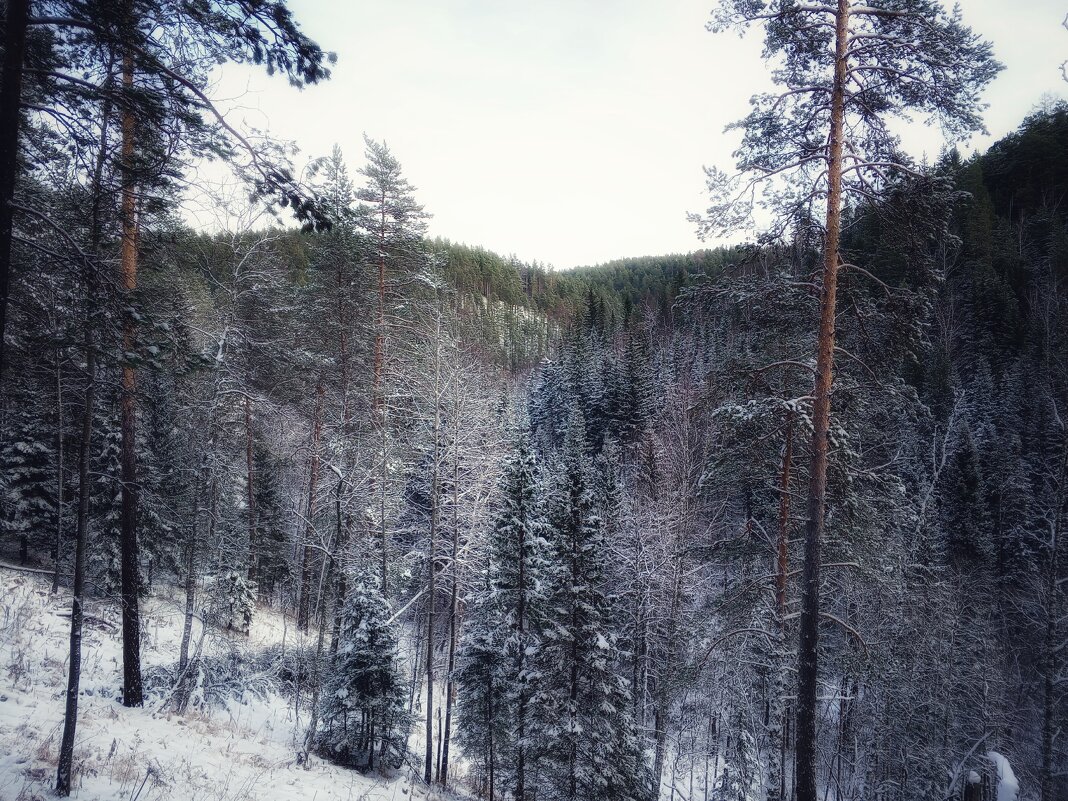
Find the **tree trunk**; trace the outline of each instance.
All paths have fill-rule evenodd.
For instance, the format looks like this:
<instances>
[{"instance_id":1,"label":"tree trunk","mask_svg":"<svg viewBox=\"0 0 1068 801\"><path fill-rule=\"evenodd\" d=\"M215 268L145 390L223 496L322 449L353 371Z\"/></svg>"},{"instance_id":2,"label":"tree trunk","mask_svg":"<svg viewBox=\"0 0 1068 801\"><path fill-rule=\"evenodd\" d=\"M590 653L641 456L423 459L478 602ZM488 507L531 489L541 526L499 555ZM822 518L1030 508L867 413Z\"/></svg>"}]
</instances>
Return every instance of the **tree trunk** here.
<instances>
[{"instance_id":1,"label":"tree trunk","mask_svg":"<svg viewBox=\"0 0 1068 801\"><path fill-rule=\"evenodd\" d=\"M81 663L81 647L83 624L83 605L90 492L89 467L95 394L96 348L93 315L96 298L92 286L94 279L90 278L87 293L87 317L85 335L86 363L86 383L79 452L79 496L73 581L69 665L63 733L59 753L57 772L56 791L59 796L70 796L74 744L77 724Z\"/></svg>"},{"instance_id":2,"label":"tree trunk","mask_svg":"<svg viewBox=\"0 0 1068 801\"><path fill-rule=\"evenodd\" d=\"M330 651L331 657L337 653L340 634L342 612L347 594L347 587L344 558L350 534L351 518L347 516L344 527L340 527L340 516L339 522L338 539L335 546L334 555L335 564L340 566L334 570L335 581L333 589L334 607L333 624ZM340 486L337 492L341 492ZM337 512L340 515L340 507Z\"/></svg>"},{"instance_id":3,"label":"tree trunk","mask_svg":"<svg viewBox=\"0 0 1068 801\"><path fill-rule=\"evenodd\" d=\"M434 596L435 591L434 582L434 559L431 555L430 564L429 593L429 607L426 612L426 744L425 765L423 769L423 781L429 784L434 777L433 771L434 763ZM430 534L431 544L433 544L434 535ZM430 529L434 528L433 522Z\"/></svg>"},{"instance_id":4,"label":"tree trunk","mask_svg":"<svg viewBox=\"0 0 1068 801\"><path fill-rule=\"evenodd\" d=\"M348 397L349 375L349 365L347 335L347 317L344 300L342 263L338 261L336 280L338 314L339 350L339 360L341 387L342 412L341 431L343 440L347 438L350 414Z\"/></svg>"},{"instance_id":5,"label":"tree trunk","mask_svg":"<svg viewBox=\"0 0 1068 801\"><path fill-rule=\"evenodd\" d=\"M780 497L775 578L777 620L780 630L783 626L786 609L787 583L789 571L788 553L789 537L790 494L794 417L793 408L787 410L785 440L780 478Z\"/></svg>"},{"instance_id":6,"label":"tree trunk","mask_svg":"<svg viewBox=\"0 0 1068 801\"><path fill-rule=\"evenodd\" d=\"M428 551L428 596L426 670L427 701L426 712L426 736L424 780L428 785L433 780L433 716L434 666L434 626L436 599L436 560L437 532L440 517L439 490L441 408L440 403L441 347L440 316L439 311L435 359L433 442L430 521Z\"/></svg>"},{"instance_id":7,"label":"tree trunk","mask_svg":"<svg viewBox=\"0 0 1068 801\"><path fill-rule=\"evenodd\" d=\"M30 7L30 0L7 0L6 7L3 71L0 77L0 390L6 367L4 346L9 293L14 211L12 206L18 169L19 126L21 115L21 95L26 33Z\"/></svg>"},{"instance_id":8,"label":"tree trunk","mask_svg":"<svg viewBox=\"0 0 1068 801\"><path fill-rule=\"evenodd\" d=\"M487 695L487 720L486 722L488 734L488 797L489 801L494 801L495 795L495 749L494 734L493 683L491 677Z\"/></svg>"},{"instance_id":9,"label":"tree trunk","mask_svg":"<svg viewBox=\"0 0 1068 801\"><path fill-rule=\"evenodd\" d=\"M519 557L518 572L517 624L518 628L517 669L519 680L516 721L517 725L516 773L517 783L515 801L525 801L526 797L525 777L526 759L526 732L528 693L525 664L525 656L527 648L527 614L526 601L527 591L525 525L520 525L518 529L520 538L518 550Z\"/></svg>"},{"instance_id":10,"label":"tree trunk","mask_svg":"<svg viewBox=\"0 0 1068 801\"><path fill-rule=\"evenodd\" d=\"M381 448L381 466L378 491L379 497L381 561L380 574L381 593L388 601L388 556L389 544L385 512L386 502L388 462L388 438L383 382L385 333L386 253L385 193L379 198L380 224L377 234L378 256L378 281L375 346L373 372L372 399Z\"/></svg>"},{"instance_id":11,"label":"tree trunk","mask_svg":"<svg viewBox=\"0 0 1068 801\"><path fill-rule=\"evenodd\" d=\"M635 642L631 648L632 663L631 667L632 679L632 716L639 728L644 728L646 715L645 676L648 644L646 614L647 589L644 580L637 583L634 604L633 621ZM636 565L643 564L644 541L642 527L635 527L634 548Z\"/></svg>"},{"instance_id":12,"label":"tree trunk","mask_svg":"<svg viewBox=\"0 0 1068 801\"><path fill-rule=\"evenodd\" d=\"M838 0L835 39L835 66L832 93L829 140L826 233L815 383L813 393L812 420L812 448L802 581L802 606L799 624L798 671L796 722L796 773L798 801L816 801L816 732L818 677L818 632L820 609L820 553L826 501L829 427L835 339L836 294L841 223L844 110L850 4L849 0Z\"/></svg>"},{"instance_id":13,"label":"tree trunk","mask_svg":"<svg viewBox=\"0 0 1068 801\"><path fill-rule=\"evenodd\" d=\"M197 534L201 507L201 497L209 454L205 453L202 458L194 493L192 515L187 543L185 567L185 609L182 638L180 643L179 662L179 675L175 698L175 708L180 712L184 711L190 696L189 684L190 672L189 655L195 607ZM209 439L209 452L212 446Z\"/></svg>"},{"instance_id":14,"label":"tree trunk","mask_svg":"<svg viewBox=\"0 0 1068 801\"><path fill-rule=\"evenodd\" d=\"M385 193L379 198L380 220L377 233L378 257L378 287L376 317L376 328L373 375L373 401L375 408L379 410L383 407L382 385L384 358L385 322L384 316L386 283L386 246Z\"/></svg>"},{"instance_id":15,"label":"tree trunk","mask_svg":"<svg viewBox=\"0 0 1068 801\"><path fill-rule=\"evenodd\" d=\"M413 609L412 620L413 627L416 631L416 642L413 651L414 658L410 686L409 706L408 711L410 715L415 711L417 702L421 705L421 701L418 697L422 672L423 641L424 629L417 625L417 616Z\"/></svg>"},{"instance_id":16,"label":"tree trunk","mask_svg":"<svg viewBox=\"0 0 1068 801\"><path fill-rule=\"evenodd\" d=\"M1066 492L1065 483L1068 478L1068 440L1064 445L1064 455L1060 471L1053 521L1051 528L1050 559L1047 580L1046 618L1043 661L1043 713L1042 738L1041 801L1055 801L1054 782L1054 739L1057 726L1056 713L1056 677L1059 672L1059 649L1057 645L1057 622L1059 618L1059 551Z\"/></svg>"},{"instance_id":17,"label":"tree trunk","mask_svg":"<svg viewBox=\"0 0 1068 801\"><path fill-rule=\"evenodd\" d=\"M52 594L58 593L63 542L64 472L64 422L62 368L62 349L56 348L56 388L57 410L57 432L56 443L57 447L56 492L56 535L53 579L51 589Z\"/></svg>"},{"instance_id":18,"label":"tree trunk","mask_svg":"<svg viewBox=\"0 0 1068 801\"><path fill-rule=\"evenodd\" d=\"M576 724L575 720L578 698L579 643L577 635L579 631L579 606L572 600L570 613L570 656L568 722L568 801L577 801L577 761ZM579 569L577 542L573 539L571 544L570 575L572 589L579 586L582 582ZM574 531L578 531L578 524L572 526Z\"/></svg>"},{"instance_id":19,"label":"tree trunk","mask_svg":"<svg viewBox=\"0 0 1068 801\"><path fill-rule=\"evenodd\" d=\"M66 796L70 795L74 745L77 724L80 683L84 583L85 577L87 537L90 507L90 466L93 418L95 409L96 363L96 336L94 316L97 310L95 263L85 262L86 291L84 340L86 367L86 380L78 459L79 489L75 549L68 678L63 732L58 757L56 788L57 795ZM101 234L100 212L103 171L106 155L106 143L111 114L111 104L105 100L102 112L99 148L94 170L90 238L93 257L99 249Z\"/></svg>"},{"instance_id":20,"label":"tree trunk","mask_svg":"<svg viewBox=\"0 0 1068 801\"><path fill-rule=\"evenodd\" d=\"M246 439L247 502L248 508L248 549L247 578L249 582L255 582L257 578L257 550L258 546L256 532L257 527L256 506L255 497L253 431L252 426L251 401L247 393L244 397L244 416Z\"/></svg>"},{"instance_id":21,"label":"tree trunk","mask_svg":"<svg viewBox=\"0 0 1068 801\"><path fill-rule=\"evenodd\" d=\"M304 755L303 763L306 770L310 767L309 755L314 747L319 717L322 677L322 658L326 630L327 604L322 602L317 608L317 619L318 631L309 726L304 743ZM327 588L333 586L333 578L335 566L335 554L343 536L341 504L341 496L345 478L339 478L335 499L336 527L334 540L325 557L324 574L320 585L325 593ZM370 748L373 753L373 740Z\"/></svg>"},{"instance_id":22,"label":"tree trunk","mask_svg":"<svg viewBox=\"0 0 1068 801\"><path fill-rule=\"evenodd\" d=\"M388 601L389 540L386 517L386 500L388 469L388 435L384 420L385 410L381 410L379 421L379 429L381 452L380 473L378 477L380 528L380 581L382 596Z\"/></svg>"},{"instance_id":23,"label":"tree trunk","mask_svg":"<svg viewBox=\"0 0 1068 801\"><path fill-rule=\"evenodd\" d=\"M321 435L322 409L325 389L321 380L316 387L316 401L314 411L311 450L311 459L307 516L301 562L302 563L297 625L301 632L308 632L310 612L311 578L310 542L314 532L314 507L319 469L319 447Z\"/></svg>"},{"instance_id":24,"label":"tree trunk","mask_svg":"<svg viewBox=\"0 0 1068 801\"><path fill-rule=\"evenodd\" d=\"M459 549L459 530L458 513L459 499L457 443L454 441L452 480L453 506L451 563L452 571L452 582L450 598L450 614L449 645L447 667L446 709L443 733L443 741L438 780L443 787L447 786L448 778L449 756L452 722L452 713L455 700L455 684L454 679L456 647L459 630L459 584L460 580ZM453 424L459 419L457 403L454 395Z\"/></svg>"},{"instance_id":25,"label":"tree trunk","mask_svg":"<svg viewBox=\"0 0 1068 801\"><path fill-rule=\"evenodd\" d=\"M123 705L130 707L143 705L143 695L140 662L139 573L139 547L137 535L137 510L138 500L136 446L136 370L129 362L129 355L135 348L136 322L128 310L123 316L123 352L121 410L121 582L123 661ZM125 303L130 304L137 285L138 255L138 236L134 164L135 130L136 122L133 110L127 106L122 112L122 166L121 209L122 231L121 254L121 277ZM123 60L123 87L128 93L133 88L133 59L128 54Z\"/></svg>"},{"instance_id":26,"label":"tree trunk","mask_svg":"<svg viewBox=\"0 0 1068 801\"><path fill-rule=\"evenodd\" d=\"M674 572L666 644L666 650L660 678L656 690L654 722L655 735L653 778L653 797L658 799L660 790L666 753L670 706L672 701L669 683L676 659L677 650L675 641L677 636L677 621L681 596L681 583L680 567L676 559L673 568Z\"/></svg>"}]
</instances>

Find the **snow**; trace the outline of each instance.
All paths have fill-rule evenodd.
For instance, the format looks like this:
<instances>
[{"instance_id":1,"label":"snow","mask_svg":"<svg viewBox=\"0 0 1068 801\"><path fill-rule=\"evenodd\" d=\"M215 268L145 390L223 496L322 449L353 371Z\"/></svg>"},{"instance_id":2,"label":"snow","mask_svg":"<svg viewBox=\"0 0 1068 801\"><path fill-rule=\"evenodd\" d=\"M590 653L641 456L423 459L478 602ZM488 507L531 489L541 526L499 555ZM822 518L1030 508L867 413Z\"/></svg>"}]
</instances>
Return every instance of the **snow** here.
<instances>
[{"instance_id":1,"label":"snow","mask_svg":"<svg viewBox=\"0 0 1068 801\"><path fill-rule=\"evenodd\" d=\"M1009 761L1005 756L995 751L989 751L986 756L996 767L998 778L997 801L1018 801L1020 790L1020 786Z\"/></svg>"},{"instance_id":2,"label":"snow","mask_svg":"<svg viewBox=\"0 0 1068 801\"><path fill-rule=\"evenodd\" d=\"M139 801L288 801L305 798L320 801L452 798L458 797L424 785L407 769L392 777L365 775L313 758L308 769L296 763L297 744L301 741L307 713L295 722L291 702L277 694L245 694L221 707L195 707L182 716L165 710L161 693L148 696L144 709L127 709L118 702L121 667L120 622L115 602L92 601L87 606L73 798L89 801L135 798ZM42 800L51 797L62 725L69 631L69 595L49 596L50 575L10 570L0 565L0 799ZM172 597L154 595L142 601L144 674L176 662L183 620L178 594ZM207 639L219 647L256 649L294 642L294 629L279 614L259 608L248 636L211 631Z\"/></svg>"}]
</instances>

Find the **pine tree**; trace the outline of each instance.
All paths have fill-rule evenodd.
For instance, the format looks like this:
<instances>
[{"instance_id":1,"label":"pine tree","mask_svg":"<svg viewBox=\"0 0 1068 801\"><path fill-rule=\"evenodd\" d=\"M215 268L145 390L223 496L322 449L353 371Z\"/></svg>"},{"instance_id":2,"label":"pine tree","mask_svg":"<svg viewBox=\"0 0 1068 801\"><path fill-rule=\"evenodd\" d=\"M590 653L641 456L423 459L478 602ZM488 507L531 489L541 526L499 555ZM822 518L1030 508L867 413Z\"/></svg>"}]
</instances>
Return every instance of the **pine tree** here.
<instances>
[{"instance_id":1,"label":"pine tree","mask_svg":"<svg viewBox=\"0 0 1068 801\"><path fill-rule=\"evenodd\" d=\"M206 618L216 625L245 634L249 633L256 607L256 586L254 582L250 582L242 572L235 570L229 570L211 578L206 592L205 607Z\"/></svg>"},{"instance_id":2,"label":"pine tree","mask_svg":"<svg viewBox=\"0 0 1068 801\"><path fill-rule=\"evenodd\" d=\"M713 204L704 217L695 218L704 232L728 230L749 224L757 201L773 211L773 236L780 236L800 215L815 212L824 220L819 314L812 408L812 436L799 629L796 763L799 801L816 801L816 725L818 698L821 545L826 517L839 272L848 269L842 250L843 210L892 191L897 177L921 175L902 153L886 122L890 117L921 113L938 120L948 134L961 137L981 128L979 91L994 78L1001 66L992 58L991 46L962 24L959 7L948 13L938 0L839 0L835 3L803 5L787 1L768 4L752 0L722 0L713 18L712 29L763 27L766 58L780 61L772 76L782 91L753 97L751 114L736 125L744 131L735 176L708 170Z\"/></svg>"},{"instance_id":3,"label":"pine tree","mask_svg":"<svg viewBox=\"0 0 1068 801\"><path fill-rule=\"evenodd\" d=\"M375 419L376 439L380 448L377 484L382 592L389 594L389 536L386 510L391 439L384 381L386 359L387 309L395 278L422 265L422 237L425 232L428 215L414 197L414 187L403 177L400 163L385 144L376 142L365 136L367 164L360 172L367 180L355 193L359 203L355 212L356 225L372 245L371 259L377 274L377 299L374 328L375 332L371 396Z\"/></svg>"},{"instance_id":4,"label":"pine tree","mask_svg":"<svg viewBox=\"0 0 1068 801\"><path fill-rule=\"evenodd\" d=\"M566 430L567 420L560 410L569 408L571 404L570 393L562 365L545 360L537 371L532 383L533 388L528 397L528 412L533 440L537 443L539 450L545 452L553 450L562 444Z\"/></svg>"}]
</instances>

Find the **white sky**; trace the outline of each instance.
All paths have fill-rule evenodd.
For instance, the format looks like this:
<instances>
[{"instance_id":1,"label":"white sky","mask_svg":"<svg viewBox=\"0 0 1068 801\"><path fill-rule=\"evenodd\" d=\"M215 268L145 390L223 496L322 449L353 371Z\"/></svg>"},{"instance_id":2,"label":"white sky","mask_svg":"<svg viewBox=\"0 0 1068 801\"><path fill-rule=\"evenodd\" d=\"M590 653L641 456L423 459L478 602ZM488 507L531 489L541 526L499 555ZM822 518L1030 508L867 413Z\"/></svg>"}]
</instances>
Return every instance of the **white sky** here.
<instances>
[{"instance_id":1,"label":"white sky","mask_svg":"<svg viewBox=\"0 0 1068 801\"><path fill-rule=\"evenodd\" d=\"M215 95L240 98L231 117L299 144L298 166L340 144L353 175L363 162L363 133L388 143L433 219L429 233L564 268L622 257L691 251L701 246L685 213L704 209L702 165L729 167L737 136L722 133L726 124L745 115L750 95L769 87L758 35L711 34L703 27L716 0L406 0L350 1L290 0L305 33L339 56L331 81L299 91L257 69L226 66ZM1007 67L987 92L989 137L976 137L968 147L981 148L1013 129L1046 93L1067 94L1059 66L1068 56L1068 30L1060 26L1068 7L1068 0L961 0L966 23L994 42L996 56ZM942 143L940 132L918 123L904 133L912 153L937 155Z\"/></svg>"}]
</instances>

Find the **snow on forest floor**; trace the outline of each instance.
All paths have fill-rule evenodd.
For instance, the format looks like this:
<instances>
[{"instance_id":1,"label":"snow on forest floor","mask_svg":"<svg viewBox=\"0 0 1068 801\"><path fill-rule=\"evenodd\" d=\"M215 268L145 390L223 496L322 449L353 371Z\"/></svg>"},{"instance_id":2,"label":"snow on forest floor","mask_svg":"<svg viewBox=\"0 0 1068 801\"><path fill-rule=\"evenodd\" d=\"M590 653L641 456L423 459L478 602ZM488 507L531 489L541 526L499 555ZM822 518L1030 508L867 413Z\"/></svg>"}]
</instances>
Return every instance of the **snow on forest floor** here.
<instances>
[{"instance_id":1,"label":"snow on forest floor","mask_svg":"<svg viewBox=\"0 0 1068 801\"><path fill-rule=\"evenodd\" d=\"M117 701L121 684L120 618L117 604L94 601L87 605L79 718L75 750L73 798L85 800L188 801L336 801L393 801L402 799L453 798L423 785L406 770L394 777L366 776L314 758L308 770L296 763L296 750L307 719L295 723L292 705L279 695L245 696L222 707L198 707L181 716L163 710L162 694L147 695L144 709L127 709ZM50 574L15 571L0 565L0 801L34 801L51 797L62 728L70 622L70 595L66 590L50 597ZM142 602L143 672L176 663L183 619L177 597L153 595ZM257 649L293 640L294 631L276 611L259 609L249 637L213 632L216 639L240 638L240 648ZM413 733L412 748L417 748L422 731Z\"/></svg>"}]
</instances>

